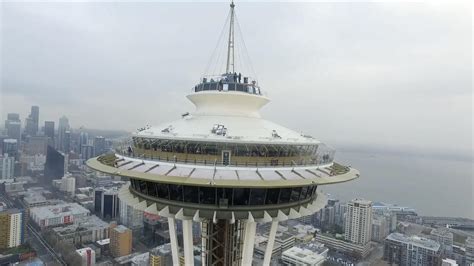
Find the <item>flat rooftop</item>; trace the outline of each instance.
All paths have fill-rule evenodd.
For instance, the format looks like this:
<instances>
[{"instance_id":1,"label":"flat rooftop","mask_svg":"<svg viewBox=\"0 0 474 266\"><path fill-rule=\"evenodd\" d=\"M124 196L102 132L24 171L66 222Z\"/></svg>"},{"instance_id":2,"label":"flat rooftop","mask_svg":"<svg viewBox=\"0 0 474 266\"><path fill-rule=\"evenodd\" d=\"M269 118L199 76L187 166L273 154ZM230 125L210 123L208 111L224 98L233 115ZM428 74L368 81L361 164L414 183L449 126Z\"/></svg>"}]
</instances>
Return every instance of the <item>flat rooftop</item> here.
<instances>
[{"instance_id":1,"label":"flat rooftop","mask_svg":"<svg viewBox=\"0 0 474 266\"><path fill-rule=\"evenodd\" d=\"M399 233L392 233L386 238L389 240L409 244L434 251L438 251L440 248L440 244L437 242L433 240L417 236L407 236L403 234Z\"/></svg>"}]
</instances>

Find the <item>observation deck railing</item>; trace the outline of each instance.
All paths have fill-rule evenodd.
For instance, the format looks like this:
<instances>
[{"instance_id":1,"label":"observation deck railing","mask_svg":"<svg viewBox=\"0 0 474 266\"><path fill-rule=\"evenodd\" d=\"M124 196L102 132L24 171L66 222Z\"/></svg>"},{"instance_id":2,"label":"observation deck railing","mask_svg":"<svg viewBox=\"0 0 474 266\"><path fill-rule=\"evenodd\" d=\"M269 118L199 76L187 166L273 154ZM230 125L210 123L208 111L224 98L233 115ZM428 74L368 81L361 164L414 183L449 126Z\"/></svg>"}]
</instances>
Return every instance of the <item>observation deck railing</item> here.
<instances>
[{"instance_id":1,"label":"observation deck railing","mask_svg":"<svg viewBox=\"0 0 474 266\"><path fill-rule=\"evenodd\" d=\"M164 162L210 166L225 166L248 167L256 167L260 168L269 167L273 168L278 167L312 166L332 164L334 156L330 153L317 154L317 157L309 156L277 157L257 157L231 156L229 161L223 161L219 155L206 155L184 154L174 153L170 152L155 154L146 150L135 151L126 147L116 147L115 152L120 155L138 159L148 160L160 162Z\"/></svg>"}]
</instances>

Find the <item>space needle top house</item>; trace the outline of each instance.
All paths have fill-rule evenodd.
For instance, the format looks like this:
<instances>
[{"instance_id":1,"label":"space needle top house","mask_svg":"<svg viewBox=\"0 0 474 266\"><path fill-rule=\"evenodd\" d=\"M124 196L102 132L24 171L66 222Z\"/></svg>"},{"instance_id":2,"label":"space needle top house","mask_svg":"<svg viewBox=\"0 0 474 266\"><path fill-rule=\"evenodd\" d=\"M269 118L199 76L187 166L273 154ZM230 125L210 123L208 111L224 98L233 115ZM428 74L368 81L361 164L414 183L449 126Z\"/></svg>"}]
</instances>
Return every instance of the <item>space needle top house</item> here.
<instances>
[{"instance_id":1,"label":"space needle top house","mask_svg":"<svg viewBox=\"0 0 474 266\"><path fill-rule=\"evenodd\" d=\"M186 265L193 265L192 222L200 222L202 227L202 265L251 265L253 252L256 222L272 222L263 265L269 264L279 221L297 218L314 213L326 204L326 197L316 189L320 186L349 181L359 176L359 171L333 162L334 151L313 137L302 134L261 118L258 110L270 101L257 81L236 72L234 64L234 35L235 5L231 2L228 20L229 27L225 73L219 76L203 77L186 97L197 107L193 113L186 113L178 120L157 126L143 128L134 133L128 143L117 148L114 154L107 154L91 159L87 163L89 167L105 173L126 177L130 180L130 185L123 189L120 195L122 200L132 199L146 202L146 211L168 218L170 229L173 263L179 265L179 257L175 224L177 219L182 220L184 259Z\"/></svg>"}]
</instances>

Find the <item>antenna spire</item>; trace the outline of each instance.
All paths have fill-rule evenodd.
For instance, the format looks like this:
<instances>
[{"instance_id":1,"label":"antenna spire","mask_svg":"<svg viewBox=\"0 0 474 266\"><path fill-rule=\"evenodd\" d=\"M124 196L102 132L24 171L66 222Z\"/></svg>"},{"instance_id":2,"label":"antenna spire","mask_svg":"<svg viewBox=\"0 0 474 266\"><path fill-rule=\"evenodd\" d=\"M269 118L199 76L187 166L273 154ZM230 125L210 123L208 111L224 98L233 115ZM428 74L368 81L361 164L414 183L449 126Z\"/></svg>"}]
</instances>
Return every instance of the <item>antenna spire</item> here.
<instances>
[{"instance_id":1,"label":"antenna spire","mask_svg":"<svg viewBox=\"0 0 474 266\"><path fill-rule=\"evenodd\" d=\"M231 73L235 72L234 65L234 13L235 15L234 10L235 5L233 1L234 0L232 0L230 6L231 10L230 11L230 19L229 28L228 45L227 56L226 73Z\"/></svg>"}]
</instances>

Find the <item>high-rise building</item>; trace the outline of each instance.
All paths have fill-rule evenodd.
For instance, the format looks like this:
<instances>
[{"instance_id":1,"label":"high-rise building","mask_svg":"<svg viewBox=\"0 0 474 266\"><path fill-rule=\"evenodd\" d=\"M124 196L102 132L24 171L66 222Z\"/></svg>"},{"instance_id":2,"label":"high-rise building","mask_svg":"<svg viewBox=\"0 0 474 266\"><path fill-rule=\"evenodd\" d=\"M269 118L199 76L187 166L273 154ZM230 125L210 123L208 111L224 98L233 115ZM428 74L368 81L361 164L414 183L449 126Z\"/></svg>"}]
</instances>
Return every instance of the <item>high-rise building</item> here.
<instances>
[{"instance_id":1,"label":"high-rise building","mask_svg":"<svg viewBox=\"0 0 474 266\"><path fill-rule=\"evenodd\" d=\"M31 109L31 111L29 115L26 119L25 134L28 136L36 136L38 131L39 125L39 107L37 106L32 106Z\"/></svg>"},{"instance_id":2,"label":"high-rise building","mask_svg":"<svg viewBox=\"0 0 474 266\"><path fill-rule=\"evenodd\" d=\"M370 242L371 238L372 220L372 202L367 200L355 199L348 203L348 206L346 214L345 235L346 240L357 244L364 245Z\"/></svg>"},{"instance_id":3,"label":"high-rise building","mask_svg":"<svg viewBox=\"0 0 474 266\"><path fill-rule=\"evenodd\" d=\"M381 242L388 236L390 232L389 223L384 215L374 215L372 219L372 235L371 239L377 242Z\"/></svg>"},{"instance_id":4,"label":"high-rise building","mask_svg":"<svg viewBox=\"0 0 474 266\"><path fill-rule=\"evenodd\" d=\"M55 140L55 122L53 121L45 121L44 124L44 135L49 138L49 145L54 146Z\"/></svg>"},{"instance_id":5,"label":"high-rise building","mask_svg":"<svg viewBox=\"0 0 474 266\"><path fill-rule=\"evenodd\" d=\"M14 158L9 156L8 153L3 154L5 155L0 155L0 179L12 179L14 176L14 170L15 162Z\"/></svg>"},{"instance_id":6,"label":"high-rise building","mask_svg":"<svg viewBox=\"0 0 474 266\"><path fill-rule=\"evenodd\" d=\"M68 153L70 151L69 147L70 139L70 134L69 130L70 128L68 118L64 116L59 119L58 128L58 150ZM66 132L69 132L69 137L66 136Z\"/></svg>"},{"instance_id":7,"label":"high-rise building","mask_svg":"<svg viewBox=\"0 0 474 266\"><path fill-rule=\"evenodd\" d=\"M0 249L4 249L9 248L16 247L24 243L25 240L26 226L25 212L23 210L13 209L8 209L0 212Z\"/></svg>"},{"instance_id":8,"label":"high-rise building","mask_svg":"<svg viewBox=\"0 0 474 266\"><path fill-rule=\"evenodd\" d=\"M18 139L4 139L3 142L3 153L6 154L8 154L10 157L14 157L17 161L19 157L19 142L16 140Z\"/></svg>"},{"instance_id":9,"label":"high-rise building","mask_svg":"<svg viewBox=\"0 0 474 266\"><path fill-rule=\"evenodd\" d=\"M451 257L453 251L454 237L453 233L447 228L443 227L433 229L430 234L430 238L434 240L440 244L441 252L445 257Z\"/></svg>"},{"instance_id":10,"label":"high-rise building","mask_svg":"<svg viewBox=\"0 0 474 266\"><path fill-rule=\"evenodd\" d=\"M408 236L398 233L392 233L384 240L384 260L388 262L391 265L404 265L408 266L431 265L441 265L440 244L433 240L416 236Z\"/></svg>"},{"instance_id":11,"label":"high-rise building","mask_svg":"<svg viewBox=\"0 0 474 266\"><path fill-rule=\"evenodd\" d=\"M80 132L79 137L79 151L82 155L83 146L88 145L89 145L89 136L87 132Z\"/></svg>"},{"instance_id":12,"label":"high-rise building","mask_svg":"<svg viewBox=\"0 0 474 266\"><path fill-rule=\"evenodd\" d=\"M120 257L130 255L132 251L132 231L126 227L122 225L118 225L115 223L111 223L110 228L109 234L110 240L110 250L113 257Z\"/></svg>"},{"instance_id":13,"label":"high-rise building","mask_svg":"<svg viewBox=\"0 0 474 266\"><path fill-rule=\"evenodd\" d=\"M94 146L90 145L82 145L81 150L81 158L85 161L93 157L94 157Z\"/></svg>"},{"instance_id":14,"label":"high-rise building","mask_svg":"<svg viewBox=\"0 0 474 266\"><path fill-rule=\"evenodd\" d=\"M466 261L467 265L469 265L474 264L474 238L472 237L468 237L465 242L466 248L465 257L466 255Z\"/></svg>"},{"instance_id":15,"label":"high-rise building","mask_svg":"<svg viewBox=\"0 0 474 266\"><path fill-rule=\"evenodd\" d=\"M47 147L46 161L44 169L44 176L45 182L49 185L51 185L52 180L59 179L65 175L67 171L67 157L50 146Z\"/></svg>"},{"instance_id":16,"label":"high-rise building","mask_svg":"<svg viewBox=\"0 0 474 266\"><path fill-rule=\"evenodd\" d=\"M155 248L150 251L150 256L149 260L150 266L163 266L172 265L171 246L169 243L168 244L164 244L159 246Z\"/></svg>"},{"instance_id":17,"label":"high-rise building","mask_svg":"<svg viewBox=\"0 0 474 266\"><path fill-rule=\"evenodd\" d=\"M119 195L119 190L114 188L110 189L100 188L96 188L94 194L95 198L94 199L94 204L95 204L94 208L96 212L100 213L101 218L108 219L112 219L118 216L120 207L118 195Z\"/></svg>"},{"instance_id":18,"label":"high-rise building","mask_svg":"<svg viewBox=\"0 0 474 266\"><path fill-rule=\"evenodd\" d=\"M226 69L216 76L205 75L186 97L197 107L193 113L184 113L180 119L153 127L146 126L137 130L128 141L114 153L89 159L87 163L91 168L109 174L130 178L131 184L119 198L126 200L133 196L147 201L147 212L168 218L173 265L179 265L176 219L181 220L183 237L184 261L186 265L194 265L193 236L193 221L201 222L202 264L207 265L251 265L253 257L257 222L272 222L263 262L266 266L270 262L279 222L313 214L326 205L326 196L316 189L320 186L349 181L360 177L357 170L334 162L335 151L311 136L302 134L261 118L260 109L271 101L256 80L236 73L234 66L234 4L232 2L229 17L229 38Z\"/></svg>"},{"instance_id":19,"label":"high-rise building","mask_svg":"<svg viewBox=\"0 0 474 266\"><path fill-rule=\"evenodd\" d=\"M49 138L45 136L29 136L27 142L25 146L25 153L28 155L34 155L41 154L46 155L47 151L48 141L49 143Z\"/></svg>"},{"instance_id":20,"label":"high-rise building","mask_svg":"<svg viewBox=\"0 0 474 266\"><path fill-rule=\"evenodd\" d=\"M21 139L21 122L19 114L14 113L10 113L8 114L7 115L7 119L5 122L5 129L8 137L10 138L15 139L20 143Z\"/></svg>"},{"instance_id":21,"label":"high-rise building","mask_svg":"<svg viewBox=\"0 0 474 266\"><path fill-rule=\"evenodd\" d=\"M98 156L105 152L106 150L106 143L105 138L101 136L96 136L94 140L94 156Z\"/></svg>"}]
</instances>

